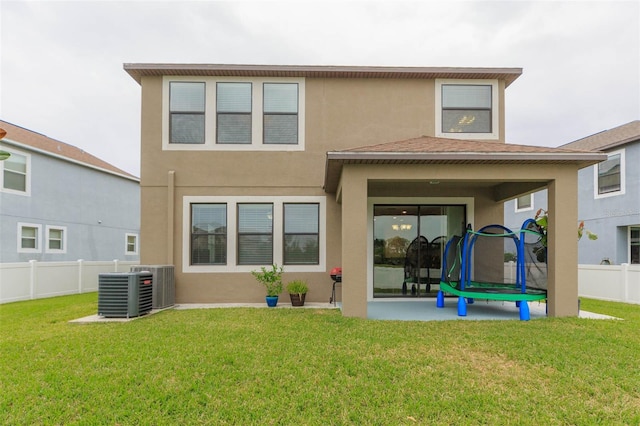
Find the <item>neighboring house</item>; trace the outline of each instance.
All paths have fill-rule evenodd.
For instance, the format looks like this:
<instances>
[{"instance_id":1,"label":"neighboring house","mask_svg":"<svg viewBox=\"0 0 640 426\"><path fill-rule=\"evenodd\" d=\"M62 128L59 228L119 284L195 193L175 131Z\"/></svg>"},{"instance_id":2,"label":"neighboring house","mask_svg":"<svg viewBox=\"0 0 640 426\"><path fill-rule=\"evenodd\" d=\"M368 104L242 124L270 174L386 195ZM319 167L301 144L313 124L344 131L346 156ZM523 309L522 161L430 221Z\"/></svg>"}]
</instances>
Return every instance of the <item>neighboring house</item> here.
<instances>
[{"instance_id":1,"label":"neighboring house","mask_svg":"<svg viewBox=\"0 0 640 426\"><path fill-rule=\"evenodd\" d=\"M597 241L588 241L585 236L579 244L579 264L605 264L640 263L640 167L640 121L636 120L618 127L595 134L561 146L560 148L599 151L606 153L607 160L579 171L578 178L578 219L585 222L585 228L598 235ZM526 195L515 201L511 201L505 204L505 216L513 227L522 222L525 216L532 217L539 208L547 209L546 191Z\"/></svg>"},{"instance_id":2,"label":"neighboring house","mask_svg":"<svg viewBox=\"0 0 640 426\"><path fill-rule=\"evenodd\" d=\"M142 204L141 257L142 264L176 264L176 302L263 302L264 293L249 272L267 264L284 265L285 279L306 278L310 286L307 301L328 301L331 290L330 270L342 266L342 314L367 318L367 303L392 296L401 297L402 267L395 268L400 274L384 272L403 262L407 243L420 235L431 241L463 233L467 222L476 228L486 224L503 222L504 201L547 187L551 206L562 204L562 209L551 209L549 248L549 315L560 316L577 315L577 249L572 239L577 219L577 203L565 203L577 191L577 170L605 159L601 153L507 144L505 137L505 89L521 75L520 68L437 68L154 64L124 64L124 68L142 87L141 189Z\"/></svg>"},{"instance_id":3,"label":"neighboring house","mask_svg":"<svg viewBox=\"0 0 640 426\"><path fill-rule=\"evenodd\" d=\"M139 261L140 196L139 191L139 179L75 147L5 121L0 121L0 127L8 133L0 142L0 150L12 153L8 159L0 162L0 263L36 261L68 261L82 259L90 261L113 260Z\"/></svg>"}]
</instances>

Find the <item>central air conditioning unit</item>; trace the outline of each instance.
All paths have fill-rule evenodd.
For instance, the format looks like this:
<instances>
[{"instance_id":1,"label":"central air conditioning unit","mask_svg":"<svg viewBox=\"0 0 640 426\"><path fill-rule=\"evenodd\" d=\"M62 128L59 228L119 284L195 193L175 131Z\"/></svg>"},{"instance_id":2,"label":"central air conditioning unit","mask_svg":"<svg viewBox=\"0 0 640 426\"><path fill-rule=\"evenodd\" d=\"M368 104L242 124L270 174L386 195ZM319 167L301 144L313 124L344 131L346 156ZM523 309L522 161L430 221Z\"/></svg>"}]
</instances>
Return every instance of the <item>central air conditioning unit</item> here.
<instances>
[{"instance_id":1,"label":"central air conditioning unit","mask_svg":"<svg viewBox=\"0 0 640 426\"><path fill-rule=\"evenodd\" d=\"M132 272L147 271L151 273L153 277L153 286L152 303L153 309L160 309L172 306L175 304L175 290L174 265L138 265L130 267Z\"/></svg>"},{"instance_id":2,"label":"central air conditioning unit","mask_svg":"<svg viewBox=\"0 0 640 426\"><path fill-rule=\"evenodd\" d=\"M150 272L125 272L123 273L105 273L99 274L98 293L98 315L109 318L124 318L137 317L149 313L152 309L152 299L153 277Z\"/></svg>"}]
</instances>

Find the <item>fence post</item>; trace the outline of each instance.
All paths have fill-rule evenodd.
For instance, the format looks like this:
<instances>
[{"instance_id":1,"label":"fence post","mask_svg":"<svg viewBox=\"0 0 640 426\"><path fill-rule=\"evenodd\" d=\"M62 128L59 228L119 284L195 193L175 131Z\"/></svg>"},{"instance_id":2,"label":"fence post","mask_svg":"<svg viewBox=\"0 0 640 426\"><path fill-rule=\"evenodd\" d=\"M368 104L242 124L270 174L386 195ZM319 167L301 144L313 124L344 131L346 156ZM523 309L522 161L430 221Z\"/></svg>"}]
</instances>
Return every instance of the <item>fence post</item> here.
<instances>
[{"instance_id":1,"label":"fence post","mask_svg":"<svg viewBox=\"0 0 640 426\"><path fill-rule=\"evenodd\" d=\"M82 280L83 274L83 259L79 259L77 260L78 266L78 292L80 295L83 291L83 278Z\"/></svg>"},{"instance_id":2,"label":"fence post","mask_svg":"<svg viewBox=\"0 0 640 426\"><path fill-rule=\"evenodd\" d=\"M31 259L33 260L29 260L30 270L30 299L35 299L36 281L36 276L37 260Z\"/></svg>"},{"instance_id":3,"label":"fence post","mask_svg":"<svg viewBox=\"0 0 640 426\"><path fill-rule=\"evenodd\" d=\"M114 272L119 272L119 263L118 259L115 259L113 260L114 264Z\"/></svg>"},{"instance_id":4,"label":"fence post","mask_svg":"<svg viewBox=\"0 0 640 426\"><path fill-rule=\"evenodd\" d=\"M627 263L622 263L621 266L621 270L624 294L624 298L623 302L625 303L629 303L630 301L629 288L629 269L628 271L629 264Z\"/></svg>"}]
</instances>

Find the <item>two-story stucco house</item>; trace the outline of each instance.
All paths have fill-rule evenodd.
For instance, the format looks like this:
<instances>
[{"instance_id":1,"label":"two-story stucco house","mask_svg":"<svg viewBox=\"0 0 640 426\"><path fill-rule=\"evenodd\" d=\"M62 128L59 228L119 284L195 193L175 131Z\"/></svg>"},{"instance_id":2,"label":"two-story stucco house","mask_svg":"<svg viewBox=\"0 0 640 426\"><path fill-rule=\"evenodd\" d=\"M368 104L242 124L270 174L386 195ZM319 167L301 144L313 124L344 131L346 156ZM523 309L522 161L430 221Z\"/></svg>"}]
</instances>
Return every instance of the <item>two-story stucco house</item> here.
<instances>
[{"instance_id":1,"label":"two-story stucco house","mask_svg":"<svg viewBox=\"0 0 640 426\"><path fill-rule=\"evenodd\" d=\"M585 228L598 235L597 241L580 241L579 246L579 264L620 264L624 263L635 264L640 263L640 170L637 166L640 162L640 121L636 120L609 130L603 131L561 146L561 148L599 151L607 154L607 160L579 171L578 178L578 190L579 220L585 222ZM522 223L524 216L533 216L538 208L546 209L546 190L525 195L517 199L505 203L505 219L512 224Z\"/></svg>"},{"instance_id":2,"label":"two-story stucco house","mask_svg":"<svg viewBox=\"0 0 640 426\"><path fill-rule=\"evenodd\" d=\"M577 266L577 247L575 239L577 171L606 157L592 152L507 144L505 136L505 89L521 75L520 68L436 68L163 64L124 64L124 68L142 87L141 193L142 201L141 262L145 264L176 264L176 302L263 302L264 293L249 272L267 264L285 265L285 280L302 277L310 283L309 301L328 301L331 288L330 269L342 266L342 314L367 318L368 302L390 297L406 297L396 279L376 272L380 263L395 263L403 243L421 236L429 240L463 233L466 224L476 227L502 222L504 201L545 187L549 194L549 315L558 316L577 315Z\"/></svg>"},{"instance_id":3,"label":"two-story stucco house","mask_svg":"<svg viewBox=\"0 0 640 426\"><path fill-rule=\"evenodd\" d=\"M24 262L32 260L56 262L84 259L90 261L122 260L135 261L139 259L140 198L138 178L78 148L8 122L0 121L0 127L8 133L0 142L0 149L12 154L6 161L0 161L0 263Z\"/></svg>"}]
</instances>

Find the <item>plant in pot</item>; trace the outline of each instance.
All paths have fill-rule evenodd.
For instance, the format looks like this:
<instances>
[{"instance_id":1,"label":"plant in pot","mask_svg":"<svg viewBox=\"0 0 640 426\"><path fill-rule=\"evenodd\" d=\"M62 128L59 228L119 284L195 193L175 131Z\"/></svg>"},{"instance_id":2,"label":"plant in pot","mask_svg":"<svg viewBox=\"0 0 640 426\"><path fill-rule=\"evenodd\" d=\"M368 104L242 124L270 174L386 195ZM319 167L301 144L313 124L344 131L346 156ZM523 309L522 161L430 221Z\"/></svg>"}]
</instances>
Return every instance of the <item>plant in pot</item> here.
<instances>
[{"instance_id":1,"label":"plant in pot","mask_svg":"<svg viewBox=\"0 0 640 426\"><path fill-rule=\"evenodd\" d=\"M269 307L276 307L278 300L278 295L282 292L283 286L282 279L283 267L275 264L269 269L263 266L259 271L252 271L251 273L259 283L265 286L266 292L266 302Z\"/></svg>"},{"instance_id":2,"label":"plant in pot","mask_svg":"<svg viewBox=\"0 0 640 426\"><path fill-rule=\"evenodd\" d=\"M308 291L308 287L307 283L303 280L293 280L287 284L286 289L290 296L292 306L304 306L306 295Z\"/></svg>"}]
</instances>

